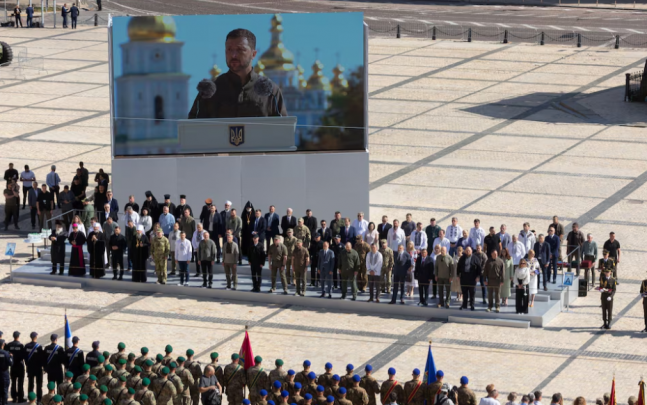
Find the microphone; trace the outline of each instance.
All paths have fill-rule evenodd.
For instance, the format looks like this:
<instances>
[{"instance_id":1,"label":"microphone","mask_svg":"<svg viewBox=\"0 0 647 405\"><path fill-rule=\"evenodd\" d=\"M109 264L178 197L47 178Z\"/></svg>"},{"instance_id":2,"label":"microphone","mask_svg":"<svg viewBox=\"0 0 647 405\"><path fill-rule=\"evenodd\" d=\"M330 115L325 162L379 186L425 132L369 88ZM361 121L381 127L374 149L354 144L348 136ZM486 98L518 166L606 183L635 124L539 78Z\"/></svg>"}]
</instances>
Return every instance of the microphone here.
<instances>
[{"instance_id":1,"label":"microphone","mask_svg":"<svg viewBox=\"0 0 647 405\"><path fill-rule=\"evenodd\" d=\"M258 96L265 97L271 96L274 102L277 114L282 117L282 115L278 107L277 100L272 91L273 89L273 84L270 79L264 76L259 76L257 80L254 84L253 90Z\"/></svg>"},{"instance_id":2,"label":"microphone","mask_svg":"<svg viewBox=\"0 0 647 405\"><path fill-rule=\"evenodd\" d=\"M202 79L198 84L196 88L201 99L208 99L212 97L216 92L216 85L214 81L209 79ZM200 101L198 98L197 105L196 118L198 118L200 105Z\"/></svg>"}]
</instances>

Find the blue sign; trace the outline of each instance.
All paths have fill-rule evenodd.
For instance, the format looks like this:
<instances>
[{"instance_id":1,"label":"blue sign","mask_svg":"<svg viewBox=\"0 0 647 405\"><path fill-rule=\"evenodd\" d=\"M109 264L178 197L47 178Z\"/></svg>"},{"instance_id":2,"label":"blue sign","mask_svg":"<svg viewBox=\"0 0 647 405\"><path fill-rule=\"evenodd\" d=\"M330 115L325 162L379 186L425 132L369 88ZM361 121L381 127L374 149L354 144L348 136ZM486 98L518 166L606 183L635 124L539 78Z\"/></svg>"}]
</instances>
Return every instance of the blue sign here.
<instances>
[{"instance_id":1,"label":"blue sign","mask_svg":"<svg viewBox=\"0 0 647 405\"><path fill-rule=\"evenodd\" d=\"M5 256L8 256L13 257L15 254L16 247L16 243L7 243L5 254Z\"/></svg>"},{"instance_id":2,"label":"blue sign","mask_svg":"<svg viewBox=\"0 0 647 405\"><path fill-rule=\"evenodd\" d=\"M574 273L572 272L567 272L565 273L564 274L564 278L563 285L566 286L572 286L574 281Z\"/></svg>"}]
</instances>

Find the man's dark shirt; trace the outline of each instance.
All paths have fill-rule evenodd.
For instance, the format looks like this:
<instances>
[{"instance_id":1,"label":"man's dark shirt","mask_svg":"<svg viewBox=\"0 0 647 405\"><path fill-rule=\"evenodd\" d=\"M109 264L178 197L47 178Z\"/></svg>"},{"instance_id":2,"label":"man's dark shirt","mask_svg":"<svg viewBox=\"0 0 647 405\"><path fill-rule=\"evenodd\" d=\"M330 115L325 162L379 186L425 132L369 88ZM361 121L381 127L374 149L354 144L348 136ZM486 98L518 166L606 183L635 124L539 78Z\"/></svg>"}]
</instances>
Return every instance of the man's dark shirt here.
<instances>
[{"instance_id":1,"label":"man's dark shirt","mask_svg":"<svg viewBox=\"0 0 647 405\"><path fill-rule=\"evenodd\" d=\"M43 192L41 191L38 196L38 208L42 211L51 211L52 195L50 192Z\"/></svg>"},{"instance_id":2,"label":"man's dark shirt","mask_svg":"<svg viewBox=\"0 0 647 405\"><path fill-rule=\"evenodd\" d=\"M252 71L248 82L243 86L239 76L230 71L221 75L215 80L216 92L210 99L204 99L198 94L195 99L188 115L188 119L203 118L224 118L249 117L288 116L281 91L277 85L272 82L272 96L259 96L254 91L254 85L259 77L257 73ZM277 106L281 113L277 112Z\"/></svg>"},{"instance_id":3,"label":"man's dark shirt","mask_svg":"<svg viewBox=\"0 0 647 405\"><path fill-rule=\"evenodd\" d=\"M216 376L214 375L210 377L204 375L200 377L199 387L204 388L212 386L216 386L217 380ZM201 394L202 405L208 405L212 403L212 401L217 394L216 390L209 390Z\"/></svg>"},{"instance_id":4,"label":"man's dark shirt","mask_svg":"<svg viewBox=\"0 0 647 405\"><path fill-rule=\"evenodd\" d=\"M14 179L18 180L18 171L15 169L7 169L4 174L4 180L7 181Z\"/></svg>"}]
</instances>

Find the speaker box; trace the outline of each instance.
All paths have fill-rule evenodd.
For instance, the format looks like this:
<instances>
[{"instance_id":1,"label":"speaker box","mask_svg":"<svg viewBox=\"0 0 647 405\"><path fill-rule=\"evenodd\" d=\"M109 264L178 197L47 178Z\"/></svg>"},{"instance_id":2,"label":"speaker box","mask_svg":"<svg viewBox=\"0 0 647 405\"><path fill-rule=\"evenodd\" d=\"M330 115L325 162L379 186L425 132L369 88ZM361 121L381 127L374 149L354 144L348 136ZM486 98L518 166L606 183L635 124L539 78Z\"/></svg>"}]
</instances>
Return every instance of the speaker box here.
<instances>
[{"instance_id":1,"label":"speaker box","mask_svg":"<svg viewBox=\"0 0 647 405\"><path fill-rule=\"evenodd\" d=\"M588 292L588 289L587 280L583 279L579 279L578 282L579 282L578 289L578 297L586 297Z\"/></svg>"}]
</instances>

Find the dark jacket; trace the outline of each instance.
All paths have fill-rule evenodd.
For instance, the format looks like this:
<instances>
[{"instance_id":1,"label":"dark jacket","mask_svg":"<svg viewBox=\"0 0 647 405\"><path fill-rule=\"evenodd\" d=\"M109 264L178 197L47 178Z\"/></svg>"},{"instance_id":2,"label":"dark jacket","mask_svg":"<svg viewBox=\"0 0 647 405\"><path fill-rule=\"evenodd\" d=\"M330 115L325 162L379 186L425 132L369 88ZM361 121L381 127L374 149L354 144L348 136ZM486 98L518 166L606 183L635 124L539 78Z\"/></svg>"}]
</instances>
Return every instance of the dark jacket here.
<instances>
[{"instance_id":1,"label":"dark jacket","mask_svg":"<svg viewBox=\"0 0 647 405\"><path fill-rule=\"evenodd\" d=\"M261 266L261 267L265 264L266 258L266 254L264 250L264 243L260 242L255 246L252 244L249 249L249 262L251 266Z\"/></svg>"},{"instance_id":2,"label":"dark jacket","mask_svg":"<svg viewBox=\"0 0 647 405\"><path fill-rule=\"evenodd\" d=\"M549 235L548 234L545 238L545 244L546 242L549 246L550 248L550 252L556 259L559 255L560 248L561 242L559 236L556 235L558 234L553 234L553 236Z\"/></svg>"},{"instance_id":3,"label":"dark jacket","mask_svg":"<svg viewBox=\"0 0 647 405\"><path fill-rule=\"evenodd\" d=\"M114 234L110 237L109 243L107 248L109 253L114 257L122 257L127 247L126 239L123 233L118 235ZM117 249L113 250L112 247L117 246Z\"/></svg>"},{"instance_id":4,"label":"dark jacket","mask_svg":"<svg viewBox=\"0 0 647 405\"><path fill-rule=\"evenodd\" d=\"M309 228L311 234L311 238L313 239L318 227L317 218L313 216L309 217L305 216L303 217L304 223L304 225L308 228Z\"/></svg>"},{"instance_id":5,"label":"dark jacket","mask_svg":"<svg viewBox=\"0 0 647 405\"><path fill-rule=\"evenodd\" d=\"M23 357L25 362L26 368L29 374L43 373L42 372L45 360L44 357L44 352L43 347L34 342L30 342L25 345Z\"/></svg>"},{"instance_id":6,"label":"dark jacket","mask_svg":"<svg viewBox=\"0 0 647 405\"><path fill-rule=\"evenodd\" d=\"M424 265L422 263L423 256L421 254L416 260L415 268L414 273L415 279L422 283L426 284L434 278L434 262L430 256L427 256Z\"/></svg>"},{"instance_id":7,"label":"dark jacket","mask_svg":"<svg viewBox=\"0 0 647 405\"><path fill-rule=\"evenodd\" d=\"M346 226L343 226L340 230L341 242L345 244L345 243L350 242L354 245L354 244L356 240L357 232L355 228L351 226L348 227L348 235L346 232Z\"/></svg>"},{"instance_id":8,"label":"dark jacket","mask_svg":"<svg viewBox=\"0 0 647 405\"><path fill-rule=\"evenodd\" d=\"M63 264L65 260L66 251L65 251L68 234L64 231L60 234L56 234L56 230L54 228L49 238L55 237L57 241L52 241L50 250L51 260L52 263Z\"/></svg>"},{"instance_id":9,"label":"dark jacket","mask_svg":"<svg viewBox=\"0 0 647 405\"><path fill-rule=\"evenodd\" d=\"M548 263L550 259L550 249L549 244L544 241L544 243L542 243L536 242L533 249L537 258L538 261L544 265Z\"/></svg>"},{"instance_id":10,"label":"dark jacket","mask_svg":"<svg viewBox=\"0 0 647 405\"><path fill-rule=\"evenodd\" d=\"M34 14L34 10L32 6L28 6L26 9L26 13L28 17L32 17Z\"/></svg>"},{"instance_id":11,"label":"dark jacket","mask_svg":"<svg viewBox=\"0 0 647 405\"><path fill-rule=\"evenodd\" d=\"M261 217L258 218L258 223L256 223L256 218L251 221L250 226L250 232L253 236L253 232L257 233L259 237L259 244L263 243L266 237L266 229L267 227L265 218L261 216Z\"/></svg>"},{"instance_id":12,"label":"dark jacket","mask_svg":"<svg viewBox=\"0 0 647 405\"><path fill-rule=\"evenodd\" d=\"M404 250L400 256L400 252L394 252L394 267L393 272L394 276L406 277L408 270L411 266L411 256Z\"/></svg>"},{"instance_id":13,"label":"dark jacket","mask_svg":"<svg viewBox=\"0 0 647 405\"><path fill-rule=\"evenodd\" d=\"M328 227L326 227L325 230L321 228L316 231L321 237L321 241L323 242L327 242L331 243L333 237L332 232L332 230Z\"/></svg>"},{"instance_id":14,"label":"dark jacket","mask_svg":"<svg viewBox=\"0 0 647 405\"><path fill-rule=\"evenodd\" d=\"M386 222L388 223L384 224L380 223L377 227L377 229L379 236L380 241L384 239L387 239L388 233L388 232L392 227L391 223Z\"/></svg>"},{"instance_id":15,"label":"dark jacket","mask_svg":"<svg viewBox=\"0 0 647 405\"><path fill-rule=\"evenodd\" d=\"M70 14L72 18L76 18L80 14L80 10L75 6L72 6L70 9Z\"/></svg>"},{"instance_id":16,"label":"dark jacket","mask_svg":"<svg viewBox=\"0 0 647 405\"><path fill-rule=\"evenodd\" d=\"M476 280L481 274L481 260L477 255L473 254L470 256L471 260L469 268L465 268L465 263L468 256L464 255L459 259L457 271L457 276L460 277L461 285L466 286L472 286L476 285Z\"/></svg>"},{"instance_id":17,"label":"dark jacket","mask_svg":"<svg viewBox=\"0 0 647 405\"><path fill-rule=\"evenodd\" d=\"M113 198L107 203L109 203L111 211L112 212L118 213L119 211L119 205L118 201L114 198Z\"/></svg>"},{"instance_id":18,"label":"dark jacket","mask_svg":"<svg viewBox=\"0 0 647 405\"><path fill-rule=\"evenodd\" d=\"M222 217L220 213L216 210L214 214L213 223L213 232L209 232L216 235L212 238L215 240L217 236L221 234L223 228L222 221ZM200 220L203 226L203 229L208 231L209 227L210 209L207 205L205 205L200 215ZM204 211L206 207L206 212Z\"/></svg>"},{"instance_id":19,"label":"dark jacket","mask_svg":"<svg viewBox=\"0 0 647 405\"><path fill-rule=\"evenodd\" d=\"M266 237L272 238L280 233L279 226L280 221L280 217L275 211L273 214L268 212L264 216L266 224Z\"/></svg>"},{"instance_id":20,"label":"dark jacket","mask_svg":"<svg viewBox=\"0 0 647 405\"><path fill-rule=\"evenodd\" d=\"M291 217L289 222L287 216L287 215L282 217L281 222L282 235L284 238L287 237L287 230L290 229L294 229L297 225L297 219L293 214Z\"/></svg>"}]
</instances>

